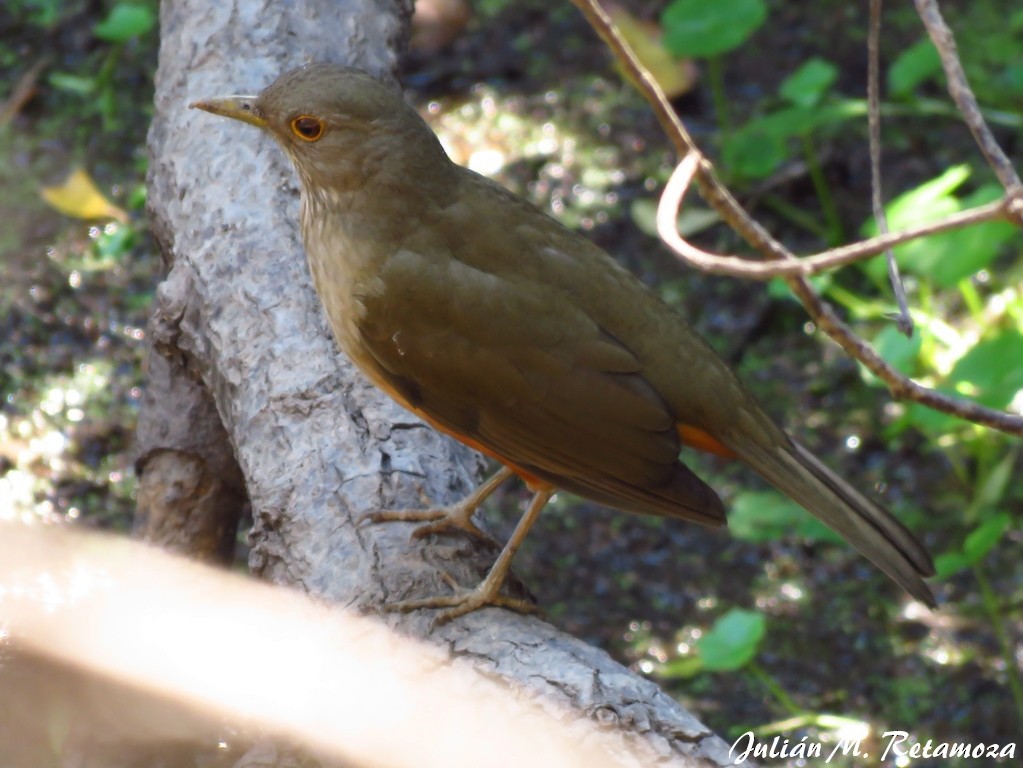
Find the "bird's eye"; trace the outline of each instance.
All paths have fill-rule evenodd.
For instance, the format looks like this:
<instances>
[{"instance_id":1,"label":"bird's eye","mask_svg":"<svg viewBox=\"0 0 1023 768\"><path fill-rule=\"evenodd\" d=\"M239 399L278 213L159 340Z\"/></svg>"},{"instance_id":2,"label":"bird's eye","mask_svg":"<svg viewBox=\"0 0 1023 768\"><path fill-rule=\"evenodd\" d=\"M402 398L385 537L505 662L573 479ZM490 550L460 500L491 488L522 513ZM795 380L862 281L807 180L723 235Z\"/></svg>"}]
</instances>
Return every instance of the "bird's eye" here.
<instances>
[{"instance_id":1,"label":"bird's eye","mask_svg":"<svg viewBox=\"0 0 1023 768\"><path fill-rule=\"evenodd\" d=\"M324 132L324 124L321 119L307 115L303 115L293 119L290 124L294 134L305 141L314 142L321 138Z\"/></svg>"}]
</instances>

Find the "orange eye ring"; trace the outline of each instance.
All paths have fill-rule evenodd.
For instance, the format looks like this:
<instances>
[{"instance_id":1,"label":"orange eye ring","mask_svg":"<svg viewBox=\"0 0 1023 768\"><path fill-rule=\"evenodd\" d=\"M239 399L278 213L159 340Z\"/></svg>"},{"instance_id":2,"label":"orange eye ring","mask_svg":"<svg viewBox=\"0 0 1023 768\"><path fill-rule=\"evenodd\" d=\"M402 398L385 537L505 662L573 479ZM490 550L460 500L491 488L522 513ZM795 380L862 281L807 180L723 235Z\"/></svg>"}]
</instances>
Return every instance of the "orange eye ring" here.
<instances>
[{"instance_id":1,"label":"orange eye ring","mask_svg":"<svg viewBox=\"0 0 1023 768\"><path fill-rule=\"evenodd\" d=\"M314 142L320 139L324 132L324 124L321 119L308 115L300 115L291 121L290 126L294 134L299 138L308 142Z\"/></svg>"}]
</instances>

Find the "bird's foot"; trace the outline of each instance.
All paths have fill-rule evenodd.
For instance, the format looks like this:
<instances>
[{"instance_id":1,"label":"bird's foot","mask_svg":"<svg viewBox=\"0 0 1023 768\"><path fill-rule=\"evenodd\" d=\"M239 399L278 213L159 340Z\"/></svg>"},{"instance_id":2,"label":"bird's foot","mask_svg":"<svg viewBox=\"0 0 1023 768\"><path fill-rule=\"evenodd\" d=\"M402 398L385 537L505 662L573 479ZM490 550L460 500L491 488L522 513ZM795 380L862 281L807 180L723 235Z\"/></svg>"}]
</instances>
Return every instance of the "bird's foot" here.
<instances>
[{"instance_id":1,"label":"bird's foot","mask_svg":"<svg viewBox=\"0 0 1023 768\"><path fill-rule=\"evenodd\" d=\"M412 531L412 538L419 539L435 534L443 535L463 531L482 541L497 546L495 540L475 525L471 519L476 506L468 504L464 501L444 507L425 509L405 509L383 510L365 515L362 519L368 522L383 522L398 521L423 523Z\"/></svg>"},{"instance_id":2,"label":"bird's foot","mask_svg":"<svg viewBox=\"0 0 1023 768\"><path fill-rule=\"evenodd\" d=\"M523 614L532 615L541 613L540 607L528 600L510 597L499 593L505 578L490 578L495 575L492 573L474 589L466 590L455 583L449 577L445 578L455 591L453 595L440 595L391 603L384 606L385 610L396 612L409 612L421 609L445 609L434 620L434 625L441 625L481 608L490 606L506 608Z\"/></svg>"},{"instance_id":3,"label":"bird's foot","mask_svg":"<svg viewBox=\"0 0 1023 768\"><path fill-rule=\"evenodd\" d=\"M494 546L498 546L494 539L477 527L472 520L472 516L486 498L490 496L498 486L512 475L512 470L502 467L499 471L462 500L449 506L426 509L410 509L384 510L366 515L362 520L373 522L400 521L426 523L417 527L412 534L413 538L421 538L434 534L444 534L460 531L466 532L478 539Z\"/></svg>"}]
</instances>

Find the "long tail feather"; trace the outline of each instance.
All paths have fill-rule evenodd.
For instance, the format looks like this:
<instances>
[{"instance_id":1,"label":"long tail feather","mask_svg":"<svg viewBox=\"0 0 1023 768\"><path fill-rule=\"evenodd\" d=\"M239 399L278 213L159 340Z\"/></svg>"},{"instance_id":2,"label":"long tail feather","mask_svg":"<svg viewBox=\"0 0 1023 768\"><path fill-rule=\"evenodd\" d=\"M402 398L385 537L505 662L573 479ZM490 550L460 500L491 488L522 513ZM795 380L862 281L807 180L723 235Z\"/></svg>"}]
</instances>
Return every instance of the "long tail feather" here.
<instances>
[{"instance_id":1,"label":"long tail feather","mask_svg":"<svg viewBox=\"0 0 1023 768\"><path fill-rule=\"evenodd\" d=\"M932 607L936 604L933 595L923 578L934 575L934 567L927 551L911 532L885 509L856 490L802 446L790 440L789 445L778 444L768 447L747 443L739 451L740 457L752 466L767 480L835 531L915 598Z\"/></svg>"}]
</instances>

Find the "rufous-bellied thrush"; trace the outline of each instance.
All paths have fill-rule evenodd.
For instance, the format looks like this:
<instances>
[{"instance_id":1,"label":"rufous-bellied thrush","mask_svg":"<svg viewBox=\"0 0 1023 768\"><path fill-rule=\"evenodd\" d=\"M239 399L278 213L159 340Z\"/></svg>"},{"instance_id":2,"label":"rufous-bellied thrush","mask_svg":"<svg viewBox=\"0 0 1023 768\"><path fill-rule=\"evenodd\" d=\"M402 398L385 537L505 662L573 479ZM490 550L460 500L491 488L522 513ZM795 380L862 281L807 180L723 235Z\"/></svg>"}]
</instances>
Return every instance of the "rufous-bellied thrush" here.
<instances>
[{"instance_id":1,"label":"rufous-bellied thrush","mask_svg":"<svg viewBox=\"0 0 1023 768\"><path fill-rule=\"evenodd\" d=\"M533 490L534 498L491 572L475 590L401 603L398 608L443 607L442 620L487 605L530 606L499 593L513 554L556 488L620 510L686 519L715 526L726 522L722 501L679 460L684 445L742 461L837 532L918 600L934 605L925 577L934 574L930 556L913 535L885 509L852 487L774 423L726 365L684 319L600 248L488 179L450 161L430 128L394 88L358 70L332 64L315 64L286 73L258 95L206 99L193 106L260 127L275 138L294 164L301 182L303 239L314 284L340 347L374 383L423 420L502 463L505 468L462 503L446 509L383 513L379 518L428 520L425 531L452 525L472 530L471 513L503 480L515 473Z\"/></svg>"}]
</instances>

